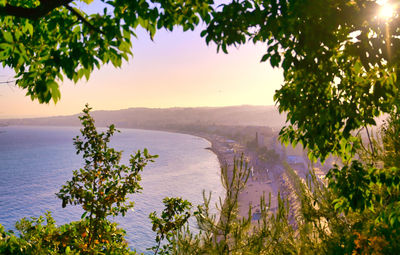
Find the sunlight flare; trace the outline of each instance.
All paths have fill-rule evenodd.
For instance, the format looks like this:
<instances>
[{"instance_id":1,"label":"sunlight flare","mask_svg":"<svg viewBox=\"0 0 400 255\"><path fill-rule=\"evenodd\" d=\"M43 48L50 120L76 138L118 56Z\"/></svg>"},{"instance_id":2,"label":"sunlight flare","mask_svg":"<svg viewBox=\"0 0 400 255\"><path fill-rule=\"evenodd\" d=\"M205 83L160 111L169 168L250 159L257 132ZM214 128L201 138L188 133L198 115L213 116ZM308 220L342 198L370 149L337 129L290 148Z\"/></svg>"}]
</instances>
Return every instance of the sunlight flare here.
<instances>
[{"instance_id":1,"label":"sunlight flare","mask_svg":"<svg viewBox=\"0 0 400 255\"><path fill-rule=\"evenodd\" d=\"M384 19L389 19L393 17L395 9L395 6L387 1L387 0L376 1L381 6L379 12L379 17L383 18Z\"/></svg>"}]
</instances>

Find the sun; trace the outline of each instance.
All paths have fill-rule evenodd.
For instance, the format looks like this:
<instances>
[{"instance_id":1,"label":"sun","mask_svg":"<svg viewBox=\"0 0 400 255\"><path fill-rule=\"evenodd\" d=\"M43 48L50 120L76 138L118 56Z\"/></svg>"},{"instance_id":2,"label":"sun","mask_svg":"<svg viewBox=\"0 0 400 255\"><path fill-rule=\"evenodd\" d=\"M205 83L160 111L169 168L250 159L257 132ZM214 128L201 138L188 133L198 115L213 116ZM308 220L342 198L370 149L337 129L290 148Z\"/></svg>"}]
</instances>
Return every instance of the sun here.
<instances>
[{"instance_id":1,"label":"sun","mask_svg":"<svg viewBox=\"0 0 400 255\"><path fill-rule=\"evenodd\" d=\"M389 1L386 0L378 0L377 3L381 6L379 12L379 17L383 18L384 19L389 19L392 17L393 17L395 10L395 6L387 2Z\"/></svg>"}]
</instances>

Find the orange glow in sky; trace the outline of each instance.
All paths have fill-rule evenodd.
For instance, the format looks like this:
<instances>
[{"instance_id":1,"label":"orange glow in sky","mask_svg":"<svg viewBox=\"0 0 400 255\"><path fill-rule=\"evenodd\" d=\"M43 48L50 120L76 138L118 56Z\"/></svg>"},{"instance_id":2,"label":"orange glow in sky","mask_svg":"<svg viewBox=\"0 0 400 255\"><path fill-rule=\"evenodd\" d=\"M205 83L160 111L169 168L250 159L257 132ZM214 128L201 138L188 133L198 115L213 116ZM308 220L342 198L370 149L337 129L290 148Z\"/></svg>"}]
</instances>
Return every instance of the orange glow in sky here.
<instances>
[{"instance_id":1,"label":"orange glow in sky","mask_svg":"<svg viewBox=\"0 0 400 255\"><path fill-rule=\"evenodd\" d=\"M12 85L0 85L0 118L16 118L75 114L81 111L87 102L96 110L113 110L134 107L148 107L155 108L241 105L245 104L258 105L273 105L273 93L279 88L283 81L282 71L278 69L272 69L268 63L260 63L260 59L265 51L264 45L254 45L250 43L239 48L230 48L228 56L221 52L217 54L215 45L211 44L207 46L204 39L200 37L201 28L191 32L181 32L181 28L173 32L161 31L157 32L155 39L151 41L146 33L138 33L138 39L134 41L133 46L134 57L119 69L109 66L104 66L99 70L93 72L88 82L82 80L75 85L66 79L61 86L61 102L42 105L26 96L24 91ZM13 77L13 71L0 69L0 79L4 81Z\"/></svg>"}]
</instances>

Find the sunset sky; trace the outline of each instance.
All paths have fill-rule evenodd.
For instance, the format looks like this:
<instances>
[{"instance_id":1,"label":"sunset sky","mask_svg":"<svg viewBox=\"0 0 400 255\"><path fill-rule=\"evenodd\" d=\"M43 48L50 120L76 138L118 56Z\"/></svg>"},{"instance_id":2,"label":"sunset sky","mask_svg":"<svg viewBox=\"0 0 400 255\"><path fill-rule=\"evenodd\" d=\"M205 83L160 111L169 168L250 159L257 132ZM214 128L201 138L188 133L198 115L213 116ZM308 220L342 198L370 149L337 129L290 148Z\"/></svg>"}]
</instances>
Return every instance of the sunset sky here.
<instances>
[{"instance_id":1,"label":"sunset sky","mask_svg":"<svg viewBox=\"0 0 400 255\"><path fill-rule=\"evenodd\" d=\"M223 106L248 104L255 105L272 105L274 91L279 88L283 80L282 71L278 69L272 69L268 63L259 63L265 49L262 45L249 44L238 48L230 48L228 55L216 52L216 47L213 43L207 46L204 39L199 36L202 29L198 27L195 31L183 32L179 29L173 32L158 31L153 42L145 32L138 32L138 39L134 41L133 46L134 57L119 69L109 66L104 66L99 70L94 71L88 82L84 80L80 81L75 85L66 79L61 86L61 101L56 104L52 103L42 105L26 96L24 91L12 85L0 84L0 118L11 118L65 115L79 113L87 102L96 110L112 110L136 107L164 108L169 107ZM0 80L5 81L12 78L14 74L11 70L0 69Z\"/></svg>"}]
</instances>

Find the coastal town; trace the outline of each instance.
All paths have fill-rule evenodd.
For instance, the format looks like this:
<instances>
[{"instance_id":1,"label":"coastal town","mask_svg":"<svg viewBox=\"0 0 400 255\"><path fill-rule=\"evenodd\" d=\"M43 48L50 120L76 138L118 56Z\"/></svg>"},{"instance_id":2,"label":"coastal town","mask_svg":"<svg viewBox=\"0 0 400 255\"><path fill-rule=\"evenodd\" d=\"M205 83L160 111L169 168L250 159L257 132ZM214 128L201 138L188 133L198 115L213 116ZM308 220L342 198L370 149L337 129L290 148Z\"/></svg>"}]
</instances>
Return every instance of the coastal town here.
<instances>
[{"instance_id":1,"label":"coastal town","mask_svg":"<svg viewBox=\"0 0 400 255\"><path fill-rule=\"evenodd\" d=\"M238 199L238 212L241 217L248 217L249 209L251 208L252 223L255 225L260 218L261 214L260 200L263 195L266 200L270 197L269 211L274 214L278 208L278 196L289 203L289 219L292 225L296 224L296 214L298 214L301 206L295 182L299 181L306 183L307 177L310 173L310 169L312 168L316 176L322 180L332 164L336 163L331 157L323 165L318 162L312 164L308 158L306 153L301 146L283 146L278 139L278 130L267 127L240 127L228 126L223 129L216 130L215 127L210 133L210 129L205 132L187 132L190 134L202 137L211 142L211 149L218 157L221 167L227 167L228 178L231 178L235 160L239 160L243 157L247 167L250 171L248 180L244 188L240 193ZM295 173L296 177L294 179L291 173ZM248 135L249 133L253 133L253 137Z\"/></svg>"}]
</instances>

